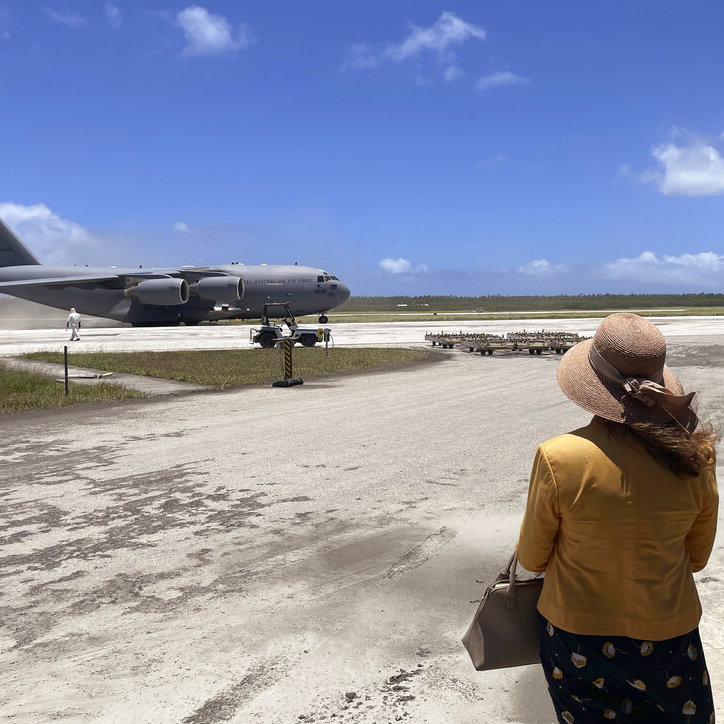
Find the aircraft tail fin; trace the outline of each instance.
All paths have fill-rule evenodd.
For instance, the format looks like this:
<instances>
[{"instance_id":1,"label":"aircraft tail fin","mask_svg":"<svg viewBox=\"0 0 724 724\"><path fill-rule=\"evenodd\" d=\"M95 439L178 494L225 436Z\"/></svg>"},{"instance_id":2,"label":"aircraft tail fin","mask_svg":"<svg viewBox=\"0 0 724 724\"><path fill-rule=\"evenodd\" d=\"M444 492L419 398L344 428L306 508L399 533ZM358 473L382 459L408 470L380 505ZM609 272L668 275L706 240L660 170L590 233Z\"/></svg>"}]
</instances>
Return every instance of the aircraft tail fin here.
<instances>
[{"instance_id":1,"label":"aircraft tail fin","mask_svg":"<svg viewBox=\"0 0 724 724\"><path fill-rule=\"evenodd\" d=\"M30 265L37 265L41 263L6 224L0 218L0 267Z\"/></svg>"}]
</instances>

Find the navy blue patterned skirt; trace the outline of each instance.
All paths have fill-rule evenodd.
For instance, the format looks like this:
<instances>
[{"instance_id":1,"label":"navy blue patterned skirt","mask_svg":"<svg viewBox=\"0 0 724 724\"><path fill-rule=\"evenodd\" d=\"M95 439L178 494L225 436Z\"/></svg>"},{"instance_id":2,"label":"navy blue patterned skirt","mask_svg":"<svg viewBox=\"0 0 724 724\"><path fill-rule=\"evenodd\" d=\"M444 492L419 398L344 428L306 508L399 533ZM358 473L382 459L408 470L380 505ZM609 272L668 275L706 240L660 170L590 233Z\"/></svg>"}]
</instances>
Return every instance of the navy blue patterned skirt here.
<instances>
[{"instance_id":1,"label":"navy blue patterned skirt","mask_svg":"<svg viewBox=\"0 0 724 724\"><path fill-rule=\"evenodd\" d=\"M585 724L602 722L668 724L712 724L715 720L713 698L698 628L684 635L662 641L637 640L624 637L575 635L554 626L541 616L540 655L549 690L559 721L564 724Z\"/></svg>"}]
</instances>

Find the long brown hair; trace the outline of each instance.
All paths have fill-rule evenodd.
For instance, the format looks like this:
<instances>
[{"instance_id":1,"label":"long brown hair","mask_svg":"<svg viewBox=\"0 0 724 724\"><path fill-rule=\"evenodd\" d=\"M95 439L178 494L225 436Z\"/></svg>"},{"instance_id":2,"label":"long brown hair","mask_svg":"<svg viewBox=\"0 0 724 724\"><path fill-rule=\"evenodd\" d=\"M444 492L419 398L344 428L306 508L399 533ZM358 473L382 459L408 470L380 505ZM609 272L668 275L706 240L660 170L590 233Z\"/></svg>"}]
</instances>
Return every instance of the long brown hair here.
<instances>
[{"instance_id":1,"label":"long brown hair","mask_svg":"<svg viewBox=\"0 0 724 724\"><path fill-rule=\"evenodd\" d=\"M679 425L673 422L665 425L641 422L626 424L608 422L609 424L628 429L636 436L651 455L665 464L680 478L690 478L698 476L703 468L715 462L715 446L720 438L710 425L700 425L700 429L690 434Z\"/></svg>"}]
</instances>

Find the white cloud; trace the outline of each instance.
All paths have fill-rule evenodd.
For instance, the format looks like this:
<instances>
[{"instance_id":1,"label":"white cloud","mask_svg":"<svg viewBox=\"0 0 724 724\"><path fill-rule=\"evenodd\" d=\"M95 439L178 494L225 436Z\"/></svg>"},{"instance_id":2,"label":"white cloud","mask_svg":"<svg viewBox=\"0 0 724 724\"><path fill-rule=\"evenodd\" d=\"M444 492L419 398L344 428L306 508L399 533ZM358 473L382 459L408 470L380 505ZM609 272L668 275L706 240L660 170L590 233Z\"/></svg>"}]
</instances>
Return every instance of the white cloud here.
<instances>
[{"instance_id":1,"label":"white cloud","mask_svg":"<svg viewBox=\"0 0 724 724\"><path fill-rule=\"evenodd\" d=\"M72 29L77 29L86 25L87 21L84 17L67 12L62 12L56 11L47 7L45 9L51 19Z\"/></svg>"},{"instance_id":2,"label":"white cloud","mask_svg":"<svg viewBox=\"0 0 724 724\"><path fill-rule=\"evenodd\" d=\"M0 27L9 20L10 14L5 8L0 7ZM0 38L4 40L9 40L11 36L9 31L3 28L0 28Z\"/></svg>"},{"instance_id":3,"label":"white cloud","mask_svg":"<svg viewBox=\"0 0 724 724\"><path fill-rule=\"evenodd\" d=\"M724 271L724 255L720 255L714 252L702 252L695 254L690 254L686 253L676 257L675 256L663 255L663 263L677 265L683 267L694 267L705 271L718 272Z\"/></svg>"},{"instance_id":4,"label":"white cloud","mask_svg":"<svg viewBox=\"0 0 724 724\"><path fill-rule=\"evenodd\" d=\"M484 159L478 162L474 165L478 168L493 168L501 166L507 162L507 156L503 153L498 153L490 158Z\"/></svg>"},{"instance_id":5,"label":"white cloud","mask_svg":"<svg viewBox=\"0 0 724 724\"><path fill-rule=\"evenodd\" d=\"M443 12L438 20L429 28L413 26L411 32L401 43L388 45L384 52L386 56L396 61L408 59L426 50L434 51L442 55L452 46L461 44L471 39L485 40L486 32L483 28L467 23L453 13L449 12Z\"/></svg>"},{"instance_id":6,"label":"white cloud","mask_svg":"<svg viewBox=\"0 0 724 724\"><path fill-rule=\"evenodd\" d=\"M652 149L652 154L663 168L663 172L649 172L642 175L642 180L656 183L662 194L693 196L723 194L724 190L724 160L716 148L702 142L695 142L689 146L677 146L673 142L657 146Z\"/></svg>"},{"instance_id":7,"label":"white cloud","mask_svg":"<svg viewBox=\"0 0 724 724\"><path fill-rule=\"evenodd\" d=\"M392 259L394 258L385 258L379 261L380 268L389 273L394 274L400 274L408 272L412 266L409 260L402 258Z\"/></svg>"},{"instance_id":8,"label":"white cloud","mask_svg":"<svg viewBox=\"0 0 724 724\"><path fill-rule=\"evenodd\" d=\"M531 82L527 78L517 75L509 71L498 71L479 79L476 85L476 89L483 91L493 87L514 85L525 84Z\"/></svg>"},{"instance_id":9,"label":"white cloud","mask_svg":"<svg viewBox=\"0 0 724 724\"><path fill-rule=\"evenodd\" d=\"M549 276L554 274L567 272L569 268L565 265L553 265L546 258L528 261L516 270L520 273L529 276Z\"/></svg>"},{"instance_id":10,"label":"white cloud","mask_svg":"<svg viewBox=\"0 0 724 724\"><path fill-rule=\"evenodd\" d=\"M173 223L173 229L178 232L187 233L191 230L189 225L186 222L180 221Z\"/></svg>"},{"instance_id":11,"label":"white cloud","mask_svg":"<svg viewBox=\"0 0 724 724\"><path fill-rule=\"evenodd\" d=\"M623 280L634 280L642 282L655 282L673 284L693 285L699 287L716 282L724 271L724 256L715 252L685 253L679 256L665 255L657 256L654 252L645 251L637 257L616 259L601 266L600 274L605 278Z\"/></svg>"},{"instance_id":12,"label":"white cloud","mask_svg":"<svg viewBox=\"0 0 724 724\"><path fill-rule=\"evenodd\" d=\"M343 69L369 69L378 67L386 62L401 62L415 59L425 53L433 53L443 68L443 76L448 83L464 74L457 65L453 48L471 40L485 41L486 32L483 28L466 22L452 12L443 12L436 22L431 27L421 27L413 25L407 37L399 43L389 43L381 47L375 48L363 43L355 44L350 49Z\"/></svg>"},{"instance_id":13,"label":"white cloud","mask_svg":"<svg viewBox=\"0 0 724 724\"><path fill-rule=\"evenodd\" d=\"M69 264L80 261L75 255L83 250L88 251L96 246L96 242L88 231L77 223L62 218L42 203L27 206L10 202L0 202L0 216L42 261L53 264Z\"/></svg>"},{"instance_id":14,"label":"white cloud","mask_svg":"<svg viewBox=\"0 0 724 724\"><path fill-rule=\"evenodd\" d=\"M199 6L193 4L176 15L176 23L184 32L186 43L184 50L184 55L210 55L233 51L248 46L251 42L251 34L246 26L240 25L235 33L227 19L222 16L213 14Z\"/></svg>"},{"instance_id":15,"label":"white cloud","mask_svg":"<svg viewBox=\"0 0 724 724\"><path fill-rule=\"evenodd\" d=\"M456 64L452 63L446 67L444 71L444 78L446 82L451 82L464 75L464 73Z\"/></svg>"},{"instance_id":16,"label":"white cloud","mask_svg":"<svg viewBox=\"0 0 724 724\"><path fill-rule=\"evenodd\" d=\"M393 275L410 274L425 274L428 270L428 266L421 264L413 265L409 260L402 258L385 258L379 261L379 267L384 271Z\"/></svg>"},{"instance_id":17,"label":"white cloud","mask_svg":"<svg viewBox=\"0 0 724 724\"><path fill-rule=\"evenodd\" d=\"M349 49L347 61L344 66L345 68L364 69L368 69L378 67L382 61L380 55L371 49L364 43L359 43L354 45Z\"/></svg>"},{"instance_id":18,"label":"white cloud","mask_svg":"<svg viewBox=\"0 0 724 724\"><path fill-rule=\"evenodd\" d=\"M122 23L122 14L120 10L111 0L107 0L104 7L105 13L108 20L113 27L119 27Z\"/></svg>"}]
</instances>

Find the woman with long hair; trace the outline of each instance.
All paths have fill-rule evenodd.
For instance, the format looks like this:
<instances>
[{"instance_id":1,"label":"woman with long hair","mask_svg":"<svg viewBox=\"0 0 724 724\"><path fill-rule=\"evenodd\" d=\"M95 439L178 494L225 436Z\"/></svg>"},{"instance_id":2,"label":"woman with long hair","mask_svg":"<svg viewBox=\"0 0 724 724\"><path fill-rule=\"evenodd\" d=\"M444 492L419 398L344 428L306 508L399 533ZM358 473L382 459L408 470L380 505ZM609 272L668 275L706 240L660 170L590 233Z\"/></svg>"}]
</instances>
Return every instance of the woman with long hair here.
<instances>
[{"instance_id":1,"label":"woman with long hair","mask_svg":"<svg viewBox=\"0 0 724 724\"><path fill-rule=\"evenodd\" d=\"M684 394L678 379L665 364L666 348L664 338L653 324L636 314L618 313L604 319L592 340L581 342L566 353L558 366L557 381L567 397L595 416L587 426L539 444L533 467L526 508L517 546L519 561L527 570L546 572L539 604L541 661L559 722L581 724L592 722L679 722L690 724L714 722L714 702L698 629L701 607L692 573L705 567L714 543L718 510L713 431L700 428L692 403L694 393Z\"/></svg>"}]
</instances>

